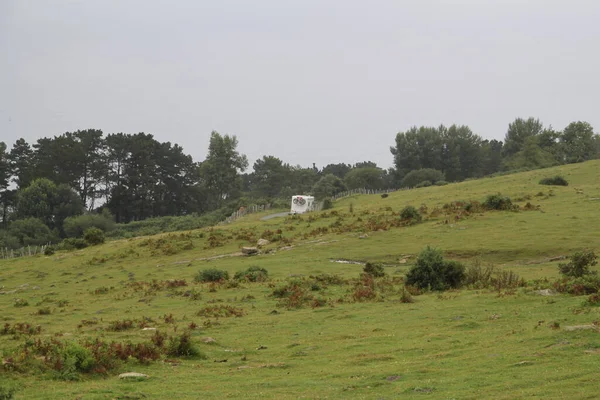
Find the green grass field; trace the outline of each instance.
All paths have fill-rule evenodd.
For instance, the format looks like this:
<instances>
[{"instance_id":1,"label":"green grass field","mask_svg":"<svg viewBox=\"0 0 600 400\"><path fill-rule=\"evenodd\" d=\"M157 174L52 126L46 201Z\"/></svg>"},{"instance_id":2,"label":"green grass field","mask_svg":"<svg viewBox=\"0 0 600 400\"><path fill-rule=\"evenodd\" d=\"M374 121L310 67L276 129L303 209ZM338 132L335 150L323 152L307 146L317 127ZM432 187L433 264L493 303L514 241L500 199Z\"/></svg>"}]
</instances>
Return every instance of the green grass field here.
<instances>
[{"instance_id":1,"label":"green grass field","mask_svg":"<svg viewBox=\"0 0 600 400\"><path fill-rule=\"evenodd\" d=\"M596 399L599 391L600 333L595 329L569 331L569 326L590 325L600 320L600 307L584 306L587 296L540 296L534 290L547 287L558 277L557 258L585 248L600 252L600 160L492 178L393 193L388 197L358 196L336 201L332 211L261 221L262 214L251 215L228 226L116 241L78 251L0 261L0 324L9 326L0 337L0 388L16 387L15 398L31 399L252 398L349 398L514 399L538 397L548 399ZM201 354L191 357L162 356L159 360L143 364L132 358L122 362L113 370L59 377L38 353L19 360L24 343L39 340L78 341L100 339L106 342L149 342L155 331L140 329L145 325L175 337L192 324L191 339ZM427 244L443 250L446 257L469 264L477 262L513 271L530 283L516 290L466 289L412 296L414 303L402 303L402 278ZM227 270L230 276L253 265L268 269L269 281L213 284L194 282L194 276L205 267ZM484 201L487 195L501 192L523 208L530 202L529 211L486 211L467 214L443 206L456 201ZM375 284L377 296L364 302L354 299L363 265L335 261L383 262L388 277ZM296 307L273 295L274 290L301 279L307 300ZM408 204L426 210L424 222L413 226L401 226L397 213ZM239 256L241 246L252 246L262 236L274 240L258 256ZM538 185L540 178L561 174L570 182L568 187ZM8 332L15 324L27 322L42 329L32 335ZM121 372L137 372L149 375L148 379L118 379ZM116 321L131 320L133 327L119 331L110 330ZM186 286L168 288L164 280L186 280ZM322 273L341 277L328 283L314 278ZM229 308L243 315L224 316Z\"/></svg>"}]
</instances>

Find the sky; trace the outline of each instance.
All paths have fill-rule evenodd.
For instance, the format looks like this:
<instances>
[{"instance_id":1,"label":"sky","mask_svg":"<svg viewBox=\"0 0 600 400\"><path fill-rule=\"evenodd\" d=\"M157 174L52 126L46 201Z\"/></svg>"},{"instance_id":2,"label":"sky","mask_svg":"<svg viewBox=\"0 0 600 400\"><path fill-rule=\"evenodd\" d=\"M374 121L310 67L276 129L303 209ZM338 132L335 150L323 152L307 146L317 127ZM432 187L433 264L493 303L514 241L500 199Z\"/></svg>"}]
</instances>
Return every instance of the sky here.
<instances>
[{"instance_id":1,"label":"sky","mask_svg":"<svg viewBox=\"0 0 600 400\"><path fill-rule=\"evenodd\" d=\"M157 140L178 143L199 162L205 157L211 131L238 136L239 151L247 155L251 163L264 155L275 155L287 163L322 167L329 163L371 161L388 168L394 162L389 150L397 134L413 126L465 124L484 138L503 140L508 124L517 117L534 117L559 130L572 121L587 121L600 131L600 1L594 0L238 0L0 0L0 139L10 146L21 136L30 142L79 129L101 129L106 133L152 133Z\"/></svg>"}]
</instances>

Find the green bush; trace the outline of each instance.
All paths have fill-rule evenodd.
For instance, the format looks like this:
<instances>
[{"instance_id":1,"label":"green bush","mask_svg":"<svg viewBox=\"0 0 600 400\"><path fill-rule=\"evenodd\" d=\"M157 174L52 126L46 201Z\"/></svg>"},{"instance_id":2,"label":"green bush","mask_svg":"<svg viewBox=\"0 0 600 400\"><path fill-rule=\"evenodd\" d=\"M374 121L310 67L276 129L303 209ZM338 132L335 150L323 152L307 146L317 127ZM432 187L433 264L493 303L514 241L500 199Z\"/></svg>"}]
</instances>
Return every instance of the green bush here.
<instances>
[{"instance_id":1,"label":"green bush","mask_svg":"<svg viewBox=\"0 0 600 400\"><path fill-rule=\"evenodd\" d=\"M194 279L197 282L216 282L225 281L229 279L229 275L227 271L213 268L208 268L210 269L205 269L198 272Z\"/></svg>"},{"instance_id":2,"label":"green bush","mask_svg":"<svg viewBox=\"0 0 600 400\"><path fill-rule=\"evenodd\" d=\"M384 269L382 265L378 263L375 263L367 262L364 267L363 270L364 273L369 275L375 278L377 278L385 276L385 274Z\"/></svg>"},{"instance_id":3,"label":"green bush","mask_svg":"<svg viewBox=\"0 0 600 400\"><path fill-rule=\"evenodd\" d=\"M433 169L428 168L424 169L414 170L405 175L402 181L402 187L416 187L420 182L428 181L434 184L439 181L446 180L443 172Z\"/></svg>"},{"instance_id":4,"label":"green bush","mask_svg":"<svg viewBox=\"0 0 600 400\"><path fill-rule=\"evenodd\" d=\"M432 186L432 182L428 180L426 180L421 182L416 185L415 184L415 188L419 188L428 187Z\"/></svg>"},{"instance_id":5,"label":"green bush","mask_svg":"<svg viewBox=\"0 0 600 400\"><path fill-rule=\"evenodd\" d=\"M167 345L166 350L167 355L172 356L183 356L187 357L196 356L201 356L205 358L198 350L193 344L191 338L191 333L188 329L181 334L169 337Z\"/></svg>"},{"instance_id":6,"label":"green bush","mask_svg":"<svg viewBox=\"0 0 600 400\"><path fill-rule=\"evenodd\" d=\"M87 244L91 246L99 245L104 243L105 242L105 238L104 233L101 229L93 227L86 229L84 233L84 239Z\"/></svg>"},{"instance_id":7,"label":"green bush","mask_svg":"<svg viewBox=\"0 0 600 400\"><path fill-rule=\"evenodd\" d=\"M408 206L404 207L400 213L400 217L402 221L409 221L413 223L421 222L422 218L422 217L418 210L413 206Z\"/></svg>"},{"instance_id":8,"label":"green bush","mask_svg":"<svg viewBox=\"0 0 600 400\"><path fill-rule=\"evenodd\" d=\"M440 180L440 181L435 182L435 186L443 186L448 185L448 182L444 180Z\"/></svg>"},{"instance_id":9,"label":"green bush","mask_svg":"<svg viewBox=\"0 0 600 400\"><path fill-rule=\"evenodd\" d=\"M102 214L87 214L69 217L64 220L63 228L67 237L83 237L85 231L90 228L97 228L105 232L113 231L116 225L112 216L109 212L104 210Z\"/></svg>"},{"instance_id":10,"label":"green bush","mask_svg":"<svg viewBox=\"0 0 600 400\"><path fill-rule=\"evenodd\" d=\"M483 204L486 209L491 210L510 210L515 209L510 198L499 193L497 194L489 195Z\"/></svg>"},{"instance_id":11,"label":"green bush","mask_svg":"<svg viewBox=\"0 0 600 400\"><path fill-rule=\"evenodd\" d=\"M10 234L9 233L8 231L4 230L0 230L0 249L6 249L6 248L15 250L21 247L23 247L22 246L18 238Z\"/></svg>"},{"instance_id":12,"label":"green bush","mask_svg":"<svg viewBox=\"0 0 600 400\"><path fill-rule=\"evenodd\" d=\"M13 399L14 393L15 395L16 390L13 386L9 386L3 383L1 384L0 385L0 400L9 400Z\"/></svg>"},{"instance_id":13,"label":"green bush","mask_svg":"<svg viewBox=\"0 0 600 400\"><path fill-rule=\"evenodd\" d=\"M333 208L333 202L331 198L328 197L323 200L323 205L322 209L325 210Z\"/></svg>"},{"instance_id":14,"label":"green bush","mask_svg":"<svg viewBox=\"0 0 600 400\"><path fill-rule=\"evenodd\" d=\"M10 224L8 233L19 241L20 246L37 245L42 245L50 243L54 243L59 240L58 235L45 225L42 220L35 218L27 218L14 221Z\"/></svg>"},{"instance_id":15,"label":"green bush","mask_svg":"<svg viewBox=\"0 0 600 400\"><path fill-rule=\"evenodd\" d=\"M252 266L247 269L243 271L239 271L234 274L234 279L239 281L244 280L250 282L263 282L268 280L268 272L266 269L256 266Z\"/></svg>"},{"instance_id":16,"label":"green bush","mask_svg":"<svg viewBox=\"0 0 600 400\"><path fill-rule=\"evenodd\" d=\"M561 263L558 267L561 274L568 277L572 277L576 278L581 277L585 275L595 274L595 270L593 273L590 269L590 267L595 266L597 263L598 256L592 251L583 251L574 253L570 258L570 262L565 264Z\"/></svg>"},{"instance_id":17,"label":"green bush","mask_svg":"<svg viewBox=\"0 0 600 400\"><path fill-rule=\"evenodd\" d=\"M553 283L553 288L559 292L563 293L567 293L579 296L580 295L588 295L596 293L600 293L600 277L596 274L588 274L580 277L564 277L558 280Z\"/></svg>"},{"instance_id":18,"label":"green bush","mask_svg":"<svg viewBox=\"0 0 600 400\"><path fill-rule=\"evenodd\" d=\"M44 255L49 256L53 255L55 252L55 247L51 245L48 245L44 250Z\"/></svg>"},{"instance_id":19,"label":"green bush","mask_svg":"<svg viewBox=\"0 0 600 400\"><path fill-rule=\"evenodd\" d=\"M546 185L567 186L568 186L568 182L567 181L564 177L557 175L558 176L545 178L539 181L539 184Z\"/></svg>"},{"instance_id":20,"label":"green bush","mask_svg":"<svg viewBox=\"0 0 600 400\"><path fill-rule=\"evenodd\" d=\"M58 248L63 250L67 250L82 249L88 247L88 243L83 239L79 238L65 238L58 246Z\"/></svg>"},{"instance_id":21,"label":"green bush","mask_svg":"<svg viewBox=\"0 0 600 400\"><path fill-rule=\"evenodd\" d=\"M465 267L459 262L444 260L443 256L441 251L427 246L418 256L415 266L410 269L407 275L406 284L420 289L441 290L460 287L465 279Z\"/></svg>"}]
</instances>

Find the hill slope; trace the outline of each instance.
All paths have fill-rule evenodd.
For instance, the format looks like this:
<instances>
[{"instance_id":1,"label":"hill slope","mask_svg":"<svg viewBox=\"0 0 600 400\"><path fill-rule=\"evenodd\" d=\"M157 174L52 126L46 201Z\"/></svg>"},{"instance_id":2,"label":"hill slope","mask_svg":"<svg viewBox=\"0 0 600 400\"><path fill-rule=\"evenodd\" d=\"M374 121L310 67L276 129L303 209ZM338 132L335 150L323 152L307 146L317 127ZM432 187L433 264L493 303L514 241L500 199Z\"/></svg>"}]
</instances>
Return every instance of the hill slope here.
<instances>
[{"instance_id":1,"label":"hill slope","mask_svg":"<svg viewBox=\"0 0 600 400\"><path fill-rule=\"evenodd\" d=\"M112 242L76 252L0 261L0 315L5 326L0 342L4 362L1 379L19 387L16 398L161 398L167 393L175 398L344 398L431 397L438 398L517 398L543 394L547 398L591 398L596 395L595 370L599 361L600 338L590 323L600 319L598 307L582 307L583 298L567 296L541 297L528 288L507 291L469 290L414 296L414 303L404 303L401 278L426 244L441 248L448 257L470 262L477 258L530 279L556 278L556 258L581 248L600 250L600 161L596 161L460 183L393 193L388 197L358 196L337 201L333 210L307 215L261 221L261 215L252 215L228 226ZM192 323L191 340L206 357L161 356L158 362L142 363L130 358L106 373L60 375L83 381L65 384L39 355L28 364L13 358L28 338L65 342L100 339L122 343L148 343L155 331L141 329L149 326L176 338ZM203 268L218 268L233 273L255 265L269 270L268 281L212 284L193 282L194 275ZM363 265L331 262L341 260L384 262L389 278L372 285L376 297L364 299L356 294L371 284L358 278ZM523 210L465 212L463 203L479 201L497 192L510 197ZM408 204L423 209L424 222L405 227L397 213ZM241 257L239 247L253 245L261 237L272 240L258 257ZM562 174L571 184L567 187L538 185L540 178ZM115 374L132 370L150 375L148 380L120 381ZM40 333L18 334L14 326L24 322L40 326ZM564 326L591 325L589 330L567 331ZM286 287L293 295L277 297Z\"/></svg>"}]
</instances>

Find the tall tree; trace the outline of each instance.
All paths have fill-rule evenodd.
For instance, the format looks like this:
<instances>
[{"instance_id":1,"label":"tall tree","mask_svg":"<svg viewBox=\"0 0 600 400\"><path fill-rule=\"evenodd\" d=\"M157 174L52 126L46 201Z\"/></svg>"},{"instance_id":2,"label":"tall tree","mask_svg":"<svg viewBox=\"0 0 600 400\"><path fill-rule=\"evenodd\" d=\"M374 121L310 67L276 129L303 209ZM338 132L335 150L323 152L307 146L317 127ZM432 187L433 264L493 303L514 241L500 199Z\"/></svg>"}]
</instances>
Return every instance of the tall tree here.
<instances>
[{"instance_id":1,"label":"tall tree","mask_svg":"<svg viewBox=\"0 0 600 400\"><path fill-rule=\"evenodd\" d=\"M75 167L78 171L78 178L75 188L83 201L90 209L94 209L94 202L97 197L101 195L100 185L103 177L106 173L104 160L105 142L103 138L103 131L94 129L79 130L71 134L68 133L64 135L71 135L75 140L76 155L74 155L75 159Z\"/></svg>"},{"instance_id":2,"label":"tall tree","mask_svg":"<svg viewBox=\"0 0 600 400\"><path fill-rule=\"evenodd\" d=\"M503 158L502 159L503 147L503 142L495 140L484 140L482 143L482 175L490 175L497 172L501 171Z\"/></svg>"},{"instance_id":3,"label":"tall tree","mask_svg":"<svg viewBox=\"0 0 600 400\"><path fill-rule=\"evenodd\" d=\"M538 143L539 137L537 136L531 136L526 138L522 146L520 151L504 160L505 168L511 170L526 168L530 169L535 168L544 168L558 164L553 154L541 148Z\"/></svg>"},{"instance_id":4,"label":"tall tree","mask_svg":"<svg viewBox=\"0 0 600 400\"><path fill-rule=\"evenodd\" d=\"M360 168L355 168L347 173L343 181L348 189L353 189L362 188L374 190L383 188L384 182L383 177L384 175L382 169L375 167L364 167Z\"/></svg>"},{"instance_id":5,"label":"tall tree","mask_svg":"<svg viewBox=\"0 0 600 400\"><path fill-rule=\"evenodd\" d=\"M84 207L80 197L69 186L64 184L58 185L49 180L44 178L34 180L27 188L20 189L17 193L16 214L17 219L36 218L41 220L51 229L57 229L62 232L62 226L64 219L70 216L79 215L83 213Z\"/></svg>"},{"instance_id":6,"label":"tall tree","mask_svg":"<svg viewBox=\"0 0 600 400\"><path fill-rule=\"evenodd\" d=\"M527 138L534 137L542 133L544 130L543 124L537 119L531 117L526 120L521 118L514 119L516 120L510 123L504 141L504 153L505 157L509 157L522 150Z\"/></svg>"},{"instance_id":7,"label":"tall tree","mask_svg":"<svg viewBox=\"0 0 600 400\"><path fill-rule=\"evenodd\" d=\"M273 198L279 195L288 178L287 170L279 158L272 156L264 156L260 159L256 160L253 166L253 174L251 175L252 189L258 194L264 196Z\"/></svg>"},{"instance_id":8,"label":"tall tree","mask_svg":"<svg viewBox=\"0 0 600 400\"><path fill-rule=\"evenodd\" d=\"M560 140L566 163L573 163L585 161L594 158L595 152L594 132L592 127L589 123L579 121L570 123L563 131L562 135L560 136Z\"/></svg>"},{"instance_id":9,"label":"tall tree","mask_svg":"<svg viewBox=\"0 0 600 400\"><path fill-rule=\"evenodd\" d=\"M10 202L10 195L11 191L9 188L12 171L9 155L6 144L4 142L0 142L0 210L1 226L6 227L7 221L7 215Z\"/></svg>"},{"instance_id":10,"label":"tall tree","mask_svg":"<svg viewBox=\"0 0 600 400\"><path fill-rule=\"evenodd\" d=\"M449 181L460 181L472 177L480 176L482 167L482 140L480 136L473 133L468 126L461 126L453 125L448 128L441 127L440 132L442 136L443 147L442 152L442 166L441 170Z\"/></svg>"},{"instance_id":11,"label":"tall tree","mask_svg":"<svg viewBox=\"0 0 600 400\"><path fill-rule=\"evenodd\" d=\"M330 197L334 195L347 189L343 181L339 178L332 174L328 174L320 178L315 184L312 191L317 200L321 200L327 197Z\"/></svg>"},{"instance_id":12,"label":"tall tree","mask_svg":"<svg viewBox=\"0 0 600 400\"><path fill-rule=\"evenodd\" d=\"M341 179L343 179L346 174L352 169L352 166L348 164L343 163L340 163L336 164L329 164L322 169L321 172L322 175L332 174L336 176Z\"/></svg>"},{"instance_id":13,"label":"tall tree","mask_svg":"<svg viewBox=\"0 0 600 400\"><path fill-rule=\"evenodd\" d=\"M400 178L404 177L409 171L425 168L442 169L442 157L443 145L441 132L446 128L442 126L438 128L424 126L419 128L414 127L405 132L401 132L396 135L396 146L389 148L394 157L394 161L397 173Z\"/></svg>"},{"instance_id":14,"label":"tall tree","mask_svg":"<svg viewBox=\"0 0 600 400\"><path fill-rule=\"evenodd\" d=\"M35 174L34 169L35 160L34 159L34 152L29 143L22 138L19 138L14 144L10 152L9 157L12 167L14 177L13 180L16 184L18 188L24 188L28 186L34 178Z\"/></svg>"},{"instance_id":15,"label":"tall tree","mask_svg":"<svg viewBox=\"0 0 600 400\"><path fill-rule=\"evenodd\" d=\"M206 189L209 195L209 199L213 207L217 208L221 206L225 200L235 197L239 192L241 186L240 173L244 171L248 166L248 162L246 156L241 154L237 151L238 142L236 136L222 135L214 130L211 134L207 158L200 165L200 174L203 185Z\"/></svg>"},{"instance_id":16,"label":"tall tree","mask_svg":"<svg viewBox=\"0 0 600 400\"><path fill-rule=\"evenodd\" d=\"M125 169L130 156L130 136L123 133L109 134L105 139L106 153L103 160L105 165L105 175L103 179L104 196L108 207L115 217L116 222L123 222L127 221L127 217L126 206L128 202L127 189L125 185Z\"/></svg>"}]
</instances>

